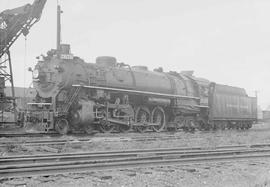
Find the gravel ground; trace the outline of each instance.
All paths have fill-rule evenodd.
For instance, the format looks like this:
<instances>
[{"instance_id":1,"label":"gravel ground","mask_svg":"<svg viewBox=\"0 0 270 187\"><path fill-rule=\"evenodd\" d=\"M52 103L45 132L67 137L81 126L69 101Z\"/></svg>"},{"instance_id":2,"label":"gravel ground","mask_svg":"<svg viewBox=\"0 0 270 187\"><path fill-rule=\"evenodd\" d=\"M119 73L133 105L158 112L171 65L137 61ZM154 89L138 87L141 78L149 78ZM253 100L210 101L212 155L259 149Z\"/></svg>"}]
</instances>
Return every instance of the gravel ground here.
<instances>
[{"instance_id":1,"label":"gravel ground","mask_svg":"<svg viewBox=\"0 0 270 187\"><path fill-rule=\"evenodd\" d=\"M64 187L73 186L86 186L105 187L109 186L122 187L131 187L135 186L142 187L168 187L179 186L196 187L200 186L213 187L225 186L232 187L232 186L239 187L257 187L270 186L270 165L269 163L270 159L267 160L253 161L224 162L226 163L213 163L179 166L156 167L150 168L142 168L118 170L102 171L78 174L60 175L43 177L21 178L17 178L10 180L1 180L1 186L42 186L46 187L55 186Z\"/></svg>"},{"instance_id":2,"label":"gravel ground","mask_svg":"<svg viewBox=\"0 0 270 187\"><path fill-rule=\"evenodd\" d=\"M163 148L178 147L197 147L214 148L222 145L241 144L270 143L270 124L257 124L252 129L244 131L229 130L210 132L203 132L187 133L183 132L169 133L147 133L143 134L135 133L122 134L118 133L105 135L103 134L99 134L90 137L90 141L76 144L70 142L75 142L80 138L75 136L55 137L41 137L44 139L59 139L63 138L71 140L63 145L37 146L32 147L24 145L20 145L10 144L3 148L0 147L0 155L4 156L22 154L30 154L54 152L79 152L115 150L138 149ZM165 135L172 135L179 138L175 139L164 140L142 141L133 141L132 137L148 136L151 137L161 137ZM33 140L37 139L40 140L42 138L35 137L22 137L20 138L0 138L0 142L14 141L23 142L30 139Z\"/></svg>"},{"instance_id":3,"label":"gravel ground","mask_svg":"<svg viewBox=\"0 0 270 187\"><path fill-rule=\"evenodd\" d=\"M148 186L195 186L251 186L253 187L270 186L270 159L263 159L265 160L241 161L218 163L212 163L160 167L102 171L78 174L60 175L41 177L24 178L4 179L0 180L0 186L94 186ZM34 147L10 145L0 150L0 155L7 155L45 153L56 152L67 152L112 150L135 149L175 147L180 147L199 146L209 148L214 148L221 145L240 144L270 143L270 124L259 124L247 131L230 131L202 132L188 133L178 132L173 135L181 138L174 140L138 141L128 141L134 136L161 136L168 133L157 134L153 133L145 134L141 135L137 133L130 133L125 135L121 134L112 134L105 138L104 135L100 134L93 137L90 142L84 143L80 145L76 145L68 143L62 146L36 146ZM0 141L11 141L9 140L23 141L36 138L0 138ZM70 141L76 141L77 137L69 136ZM118 141L124 137L126 135L126 141ZM107 142L103 140L111 140L111 142ZM51 137L43 137L49 139Z\"/></svg>"}]
</instances>

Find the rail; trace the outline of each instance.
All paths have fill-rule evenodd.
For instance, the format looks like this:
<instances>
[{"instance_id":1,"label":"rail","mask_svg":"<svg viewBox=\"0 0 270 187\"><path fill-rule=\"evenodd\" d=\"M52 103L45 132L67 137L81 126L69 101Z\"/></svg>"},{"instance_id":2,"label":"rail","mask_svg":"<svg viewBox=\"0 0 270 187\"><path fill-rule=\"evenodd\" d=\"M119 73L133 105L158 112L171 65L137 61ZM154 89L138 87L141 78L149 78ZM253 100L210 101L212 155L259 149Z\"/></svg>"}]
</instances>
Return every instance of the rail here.
<instances>
[{"instance_id":1,"label":"rail","mask_svg":"<svg viewBox=\"0 0 270 187\"><path fill-rule=\"evenodd\" d=\"M25 156L25 155L9 157L4 157L0 158L0 175L2 178L23 177L29 177L37 175L50 175L66 173L79 173L99 170L118 169L144 167L164 166L173 165L182 165L195 164L209 162L224 162L240 160L260 159L265 158L270 158L270 149L262 148L253 148L250 147L246 148L225 149L205 150L193 150L173 149L161 149L139 150L130 150L118 152L107 152L85 153L45 155L35 155Z\"/></svg>"}]
</instances>

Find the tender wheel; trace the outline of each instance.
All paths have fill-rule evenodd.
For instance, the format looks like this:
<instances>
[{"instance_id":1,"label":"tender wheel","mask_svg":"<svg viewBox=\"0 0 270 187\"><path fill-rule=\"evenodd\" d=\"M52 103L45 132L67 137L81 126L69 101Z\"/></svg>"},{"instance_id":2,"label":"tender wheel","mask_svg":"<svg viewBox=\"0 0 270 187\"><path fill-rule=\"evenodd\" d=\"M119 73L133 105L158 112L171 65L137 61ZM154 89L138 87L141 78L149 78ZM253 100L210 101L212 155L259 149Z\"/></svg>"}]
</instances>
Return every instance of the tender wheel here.
<instances>
[{"instance_id":1,"label":"tender wheel","mask_svg":"<svg viewBox=\"0 0 270 187\"><path fill-rule=\"evenodd\" d=\"M233 129L233 125L232 122L228 121L227 124L227 128L229 129Z\"/></svg>"},{"instance_id":2,"label":"tender wheel","mask_svg":"<svg viewBox=\"0 0 270 187\"><path fill-rule=\"evenodd\" d=\"M248 122L248 124L247 129L248 129L252 128L253 122Z\"/></svg>"},{"instance_id":3,"label":"tender wheel","mask_svg":"<svg viewBox=\"0 0 270 187\"><path fill-rule=\"evenodd\" d=\"M236 125L236 129L239 130L241 129L241 122L237 122Z\"/></svg>"},{"instance_id":4,"label":"tender wheel","mask_svg":"<svg viewBox=\"0 0 270 187\"><path fill-rule=\"evenodd\" d=\"M152 112L151 117L151 122L154 123L158 124L158 126L154 126L152 127L155 132L159 132L163 130L166 124L165 112L164 112L163 108L158 106L159 107L155 107Z\"/></svg>"},{"instance_id":5,"label":"tender wheel","mask_svg":"<svg viewBox=\"0 0 270 187\"><path fill-rule=\"evenodd\" d=\"M99 127L100 131L104 133L110 133L115 129L115 125L105 120L101 120Z\"/></svg>"},{"instance_id":6,"label":"tender wheel","mask_svg":"<svg viewBox=\"0 0 270 187\"><path fill-rule=\"evenodd\" d=\"M239 128L240 130L244 130L244 122L239 122Z\"/></svg>"},{"instance_id":7,"label":"tender wheel","mask_svg":"<svg viewBox=\"0 0 270 187\"><path fill-rule=\"evenodd\" d=\"M63 118L59 119L58 119L55 124L55 130L60 134L64 135L68 133L69 129L69 123L67 119Z\"/></svg>"},{"instance_id":8,"label":"tender wheel","mask_svg":"<svg viewBox=\"0 0 270 187\"><path fill-rule=\"evenodd\" d=\"M144 107L138 107L135 114L135 122L137 123L141 123L145 124L146 122L150 122L150 112L148 108L143 106ZM143 133L147 131L149 127L147 126L137 126L136 129L138 132Z\"/></svg>"},{"instance_id":9,"label":"tender wheel","mask_svg":"<svg viewBox=\"0 0 270 187\"><path fill-rule=\"evenodd\" d=\"M247 122L242 122L241 125L241 129L244 130L248 129L248 125Z\"/></svg>"},{"instance_id":10,"label":"tender wheel","mask_svg":"<svg viewBox=\"0 0 270 187\"><path fill-rule=\"evenodd\" d=\"M248 122L245 122L244 124L244 128L242 129L247 130L248 128Z\"/></svg>"},{"instance_id":11,"label":"tender wheel","mask_svg":"<svg viewBox=\"0 0 270 187\"><path fill-rule=\"evenodd\" d=\"M212 130L218 131L216 130L220 130L221 127L220 122L214 122L214 129Z\"/></svg>"},{"instance_id":12,"label":"tender wheel","mask_svg":"<svg viewBox=\"0 0 270 187\"><path fill-rule=\"evenodd\" d=\"M220 128L221 130L225 130L226 128L226 122L222 121L220 123Z\"/></svg>"},{"instance_id":13,"label":"tender wheel","mask_svg":"<svg viewBox=\"0 0 270 187\"><path fill-rule=\"evenodd\" d=\"M198 119L198 129L201 131L205 131L209 130L209 126L207 122L203 119Z\"/></svg>"}]
</instances>

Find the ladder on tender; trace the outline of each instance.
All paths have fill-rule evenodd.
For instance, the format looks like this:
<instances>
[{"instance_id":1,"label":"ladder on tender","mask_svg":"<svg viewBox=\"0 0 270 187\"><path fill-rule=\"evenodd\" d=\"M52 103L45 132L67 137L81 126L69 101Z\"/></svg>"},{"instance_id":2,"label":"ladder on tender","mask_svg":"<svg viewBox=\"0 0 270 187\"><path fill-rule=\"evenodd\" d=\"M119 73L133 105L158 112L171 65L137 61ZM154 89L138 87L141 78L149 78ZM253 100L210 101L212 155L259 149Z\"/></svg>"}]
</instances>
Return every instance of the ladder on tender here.
<instances>
[{"instance_id":1,"label":"ladder on tender","mask_svg":"<svg viewBox=\"0 0 270 187\"><path fill-rule=\"evenodd\" d=\"M78 87L74 88L74 90L72 94L68 97L67 98L64 103L64 105L62 109L61 113L65 113L64 114L68 113L69 110L71 106L77 97L81 89L81 87Z\"/></svg>"}]
</instances>

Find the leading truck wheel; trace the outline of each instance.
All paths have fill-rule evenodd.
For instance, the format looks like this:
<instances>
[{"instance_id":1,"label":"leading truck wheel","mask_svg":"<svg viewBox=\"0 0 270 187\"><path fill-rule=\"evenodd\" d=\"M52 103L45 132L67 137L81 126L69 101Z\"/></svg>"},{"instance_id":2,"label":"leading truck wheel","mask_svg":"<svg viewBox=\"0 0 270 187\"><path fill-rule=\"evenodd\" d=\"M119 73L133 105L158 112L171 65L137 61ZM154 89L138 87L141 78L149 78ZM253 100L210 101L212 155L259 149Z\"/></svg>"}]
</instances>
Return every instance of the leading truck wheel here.
<instances>
[{"instance_id":1,"label":"leading truck wheel","mask_svg":"<svg viewBox=\"0 0 270 187\"><path fill-rule=\"evenodd\" d=\"M151 122L157 124L157 126L154 126L152 127L155 132L159 132L163 130L165 126L166 123L165 118L165 113L163 109L164 108L157 106L159 107L155 107L152 112L151 118Z\"/></svg>"},{"instance_id":2,"label":"leading truck wheel","mask_svg":"<svg viewBox=\"0 0 270 187\"><path fill-rule=\"evenodd\" d=\"M55 130L60 134L64 135L68 133L69 128L69 124L67 119L63 118L59 119L56 121L55 127Z\"/></svg>"}]
</instances>

